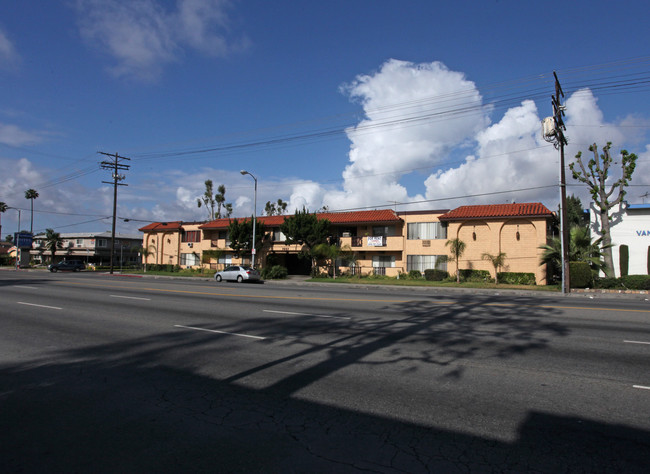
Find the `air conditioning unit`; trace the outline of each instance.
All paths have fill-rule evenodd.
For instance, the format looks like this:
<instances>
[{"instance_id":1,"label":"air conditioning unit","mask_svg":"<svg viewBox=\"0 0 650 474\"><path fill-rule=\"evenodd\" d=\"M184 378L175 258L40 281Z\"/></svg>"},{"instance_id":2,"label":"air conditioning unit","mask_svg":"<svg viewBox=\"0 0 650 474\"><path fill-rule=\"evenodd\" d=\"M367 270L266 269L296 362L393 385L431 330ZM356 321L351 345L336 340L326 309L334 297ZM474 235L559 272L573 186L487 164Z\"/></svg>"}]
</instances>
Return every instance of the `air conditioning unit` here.
<instances>
[{"instance_id":1,"label":"air conditioning unit","mask_svg":"<svg viewBox=\"0 0 650 474\"><path fill-rule=\"evenodd\" d=\"M193 243L188 243L188 247L191 248L193 247Z\"/></svg>"},{"instance_id":2,"label":"air conditioning unit","mask_svg":"<svg viewBox=\"0 0 650 474\"><path fill-rule=\"evenodd\" d=\"M349 237L351 236L350 232L343 232L342 235L342 237Z\"/></svg>"}]
</instances>

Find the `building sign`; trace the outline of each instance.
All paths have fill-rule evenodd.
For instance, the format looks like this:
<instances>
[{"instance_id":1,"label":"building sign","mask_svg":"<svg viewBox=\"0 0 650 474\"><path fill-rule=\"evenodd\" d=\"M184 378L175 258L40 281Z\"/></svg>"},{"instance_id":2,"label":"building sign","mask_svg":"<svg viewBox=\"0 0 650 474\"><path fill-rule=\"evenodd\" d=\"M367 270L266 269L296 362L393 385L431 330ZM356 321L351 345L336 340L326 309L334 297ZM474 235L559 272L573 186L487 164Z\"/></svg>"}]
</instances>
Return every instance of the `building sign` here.
<instances>
[{"instance_id":1,"label":"building sign","mask_svg":"<svg viewBox=\"0 0 650 474\"><path fill-rule=\"evenodd\" d=\"M14 241L17 247L22 249L23 248L32 248L33 236L31 233L14 233Z\"/></svg>"},{"instance_id":2,"label":"building sign","mask_svg":"<svg viewBox=\"0 0 650 474\"><path fill-rule=\"evenodd\" d=\"M371 247L374 246L384 246L384 237L382 236L368 236L367 239L367 246Z\"/></svg>"},{"instance_id":3,"label":"building sign","mask_svg":"<svg viewBox=\"0 0 650 474\"><path fill-rule=\"evenodd\" d=\"M650 230L636 230L636 232L637 236L650 236Z\"/></svg>"}]
</instances>

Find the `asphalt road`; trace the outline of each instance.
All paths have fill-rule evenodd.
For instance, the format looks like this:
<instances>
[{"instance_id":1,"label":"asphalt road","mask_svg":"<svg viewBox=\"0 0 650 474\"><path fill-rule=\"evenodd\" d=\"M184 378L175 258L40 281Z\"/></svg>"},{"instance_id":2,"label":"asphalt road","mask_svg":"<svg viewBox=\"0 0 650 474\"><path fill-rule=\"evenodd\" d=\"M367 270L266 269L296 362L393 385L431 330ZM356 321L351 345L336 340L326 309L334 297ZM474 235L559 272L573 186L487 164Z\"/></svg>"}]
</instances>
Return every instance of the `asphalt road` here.
<instances>
[{"instance_id":1,"label":"asphalt road","mask_svg":"<svg viewBox=\"0 0 650 474\"><path fill-rule=\"evenodd\" d=\"M479 294L439 290L283 283L243 284L111 276L91 273L0 272L0 472L622 472L650 471L650 302L645 298L578 298L559 295Z\"/></svg>"}]
</instances>

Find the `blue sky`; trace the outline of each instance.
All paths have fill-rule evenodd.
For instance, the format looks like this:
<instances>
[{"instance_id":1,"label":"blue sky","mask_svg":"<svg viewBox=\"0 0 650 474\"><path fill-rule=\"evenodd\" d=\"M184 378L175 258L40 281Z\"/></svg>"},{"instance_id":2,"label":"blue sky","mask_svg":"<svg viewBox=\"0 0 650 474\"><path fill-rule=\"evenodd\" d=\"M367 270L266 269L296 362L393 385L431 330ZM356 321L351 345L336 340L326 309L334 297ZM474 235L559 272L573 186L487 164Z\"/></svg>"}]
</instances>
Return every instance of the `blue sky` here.
<instances>
[{"instance_id":1,"label":"blue sky","mask_svg":"<svg viewBox=\"0 0 650 474\"><path fill-rule=\"evenodd\" d=\"M612 140L616 155L622 147L640 156L628 200L641 203L650 189L650 55L645 1L608 2L434 1L312 1L130 0L28 0L0 5L0 200L22 211L21 229L29 229L29 202L24 197L25 189L36 188L34 231L84 232L110 230L112 205L111 173L100 168L104 151L131 158L118 199L118 232L133 232L150 221L207 219L206 209L196 207L206 179L226 186L226 201L233 203L235 216L249 216L253 210L253 181L238 172L244 168L258 177L258 214L266 201L282 199L295 208L340 210L390 207L405 210L453 208L464 204L539 201L556 210L558 152L540 137L540 119L551 114L554 69L566 91L568 161L580 150ZM10 210L2 215L2 237L17 230L17 212ZM571 186L568 191L589 202L585 187Z\"/></svg>"}]
</instances>

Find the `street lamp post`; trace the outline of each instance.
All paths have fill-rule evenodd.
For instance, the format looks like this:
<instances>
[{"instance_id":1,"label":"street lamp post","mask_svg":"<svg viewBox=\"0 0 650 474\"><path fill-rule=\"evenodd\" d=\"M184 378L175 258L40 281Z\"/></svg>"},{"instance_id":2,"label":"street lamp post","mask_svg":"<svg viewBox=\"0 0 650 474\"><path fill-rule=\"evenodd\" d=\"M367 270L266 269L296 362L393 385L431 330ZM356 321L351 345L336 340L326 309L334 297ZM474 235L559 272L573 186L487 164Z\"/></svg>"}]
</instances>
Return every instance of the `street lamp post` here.
<instances>
[{"instance_id":1,"label":"street lamp post","mask_svg":"<svg viewBox=\"0 0 650 474\"><path fill-rule=\"evenodd\" d=\"M18 240L17 238L20 233L21 211L19 208L7 207L7 209L13 209L17 211L18 213L18 223L16 236L14 244L16 248L15 267L16 271L19 267L19 253Z\"/></svg>"},{"instance_id":2,"label":"street lamp post","mask_svg":"<svg viewBox=\"0 0 650 474\"><path fill-rule=\"evenodd\" d=\"M240 173L243 175L250 175L254 180L254 203L253 226L252 250L252 267L255 268L255 255L256 251L255 248L256 226L256 211L257 189L257 180L255 176L251 173L245 170L241 170Z\"/></svg>"}]
</instances>

